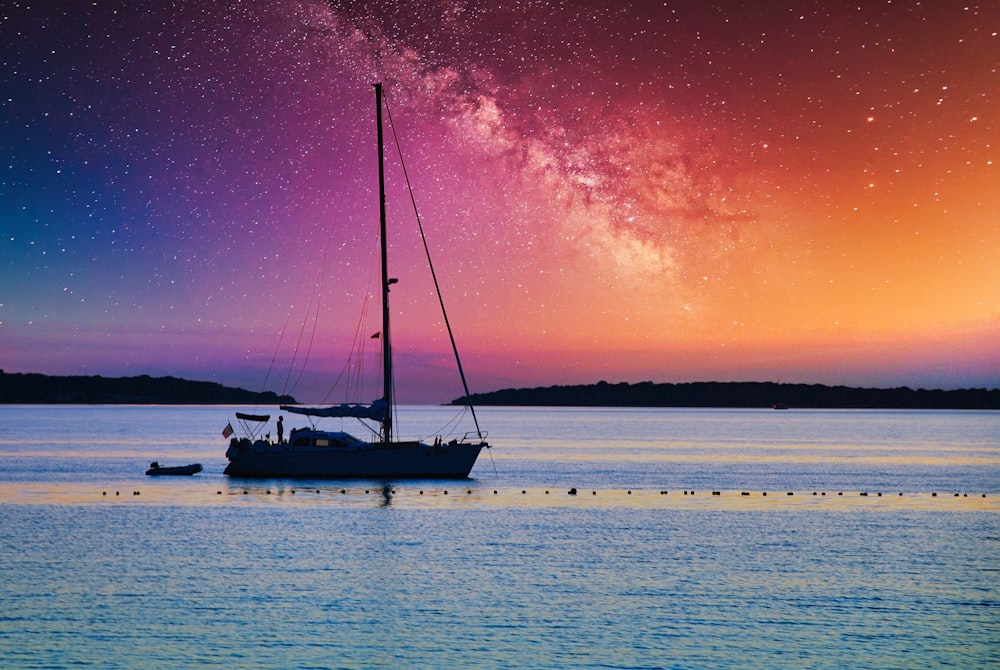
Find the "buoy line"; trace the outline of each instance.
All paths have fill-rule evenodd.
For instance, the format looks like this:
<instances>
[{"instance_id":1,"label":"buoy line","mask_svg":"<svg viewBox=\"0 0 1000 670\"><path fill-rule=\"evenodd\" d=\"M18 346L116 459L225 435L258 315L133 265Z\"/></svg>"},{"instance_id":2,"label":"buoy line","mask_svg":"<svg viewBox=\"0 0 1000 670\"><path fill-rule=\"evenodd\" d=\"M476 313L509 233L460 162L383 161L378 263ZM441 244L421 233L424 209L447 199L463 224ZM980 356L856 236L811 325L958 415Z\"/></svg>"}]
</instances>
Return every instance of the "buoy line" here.
<instances>
[{"instance_id":1,"label":"buoy line","mask_svg":"<svg viewBox=\"0 0 1000 670\"><path fill-rule=\"evenodd\" d=\"M344 488L330 489L326 491L345 495L378 495L386 498L407 493L407 489L386 486L380 489L362 488L355 490ZM670 489L648 489L628 488L626 489L590 489L592 498L601 495L618 494L625 496L641 495L645 493L671 496ZM730 496L751 497L768 497L770 491L731 490L733 491L711 490L710 497L717 498ZM322 489L287 489L265 487L255 493L259 495L274 496L295 495L297 491L313 491L321 495ZM861 490L854 492L838 490L835 495L839 497L857 496L862 498L891 496L890 492ZM820 498L829 496L826 490L817 489L810 492L801 493L786 489L785 497L793 497L797 495ZM500 489L480 489L466 488L466 497L477 494L499 496L505 492ZM927 496L934 498L941 497L937 491L927 492L912 492L894 491L897 498L906 496L910 497ZM408 492L421 496L438 494L444 496L449 496L449 489L432 490L428 489L416 489ZM250 495L254 487L239 487L239 490L229 490L230 495ZM681 498L694 498L698 497L695 489L681 489ZM577 496L580 492L577 486L562 491L564 496ZM508 491L521 496L529 495L532 489L522 488ZM547 496L554 492L558 495L558 490L554 491L550 487L534 489L541 494ZM953 492L950 497L955 498L970 498L969 492ZM971 494L971 497L988 498L988 493ZM132 490L132 497L141 496L141 490ZM110 495L108 490L101 490L102 498ZM121 491L115 490L112 496L121 497ZM217 490L215 495L225 495L224 490Z\"/></svg>"}]
</instances>

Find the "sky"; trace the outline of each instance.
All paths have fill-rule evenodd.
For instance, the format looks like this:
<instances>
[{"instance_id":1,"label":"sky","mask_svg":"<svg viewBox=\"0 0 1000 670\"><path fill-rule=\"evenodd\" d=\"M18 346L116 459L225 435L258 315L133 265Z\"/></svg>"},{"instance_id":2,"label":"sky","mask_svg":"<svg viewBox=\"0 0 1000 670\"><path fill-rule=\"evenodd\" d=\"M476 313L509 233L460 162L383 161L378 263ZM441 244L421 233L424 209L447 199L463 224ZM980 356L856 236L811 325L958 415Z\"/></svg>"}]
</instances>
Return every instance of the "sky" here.
<instances>
[{"instance_id":1,"label":"sky","mask_svg":"<svg viewBox=\"0 0 1000 670\"><path fill-rule=\"evenodd\" d=\"M378 348L378 211L373 82L383 81L389 113L386 175L392 326L398 397L403 402L443 402L461 395L398 155L402 156L471 390L608 382L767 381L921 388L1000 387L1000 125L1000 4L973 2L857 1L663 2L231 0L123 2L7 1L0 9L0 364L6 372L103 375L169 375L292 394L305 403L379 396L370 377Z\"/></svg>"}]
</instances>

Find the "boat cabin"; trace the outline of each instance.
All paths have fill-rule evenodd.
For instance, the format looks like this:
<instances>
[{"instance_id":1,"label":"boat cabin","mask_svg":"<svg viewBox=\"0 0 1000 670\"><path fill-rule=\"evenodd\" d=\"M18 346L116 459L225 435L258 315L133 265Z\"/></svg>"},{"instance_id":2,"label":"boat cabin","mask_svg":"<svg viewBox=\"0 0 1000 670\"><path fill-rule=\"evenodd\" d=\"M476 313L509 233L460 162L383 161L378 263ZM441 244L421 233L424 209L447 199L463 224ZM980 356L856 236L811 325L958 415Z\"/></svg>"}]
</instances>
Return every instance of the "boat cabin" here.
<instances>
[{"instance_id":1,"label":"boat cabin","mask_svg":"<svg viewBox=\"0 0 1000 670\"><path fill-rule=\"evenodd\" d=\"M292 429L288 443L292 447L310 446L321 447L328 447L359 448L366 444L359 439L345 432L339 432L321 431L308 428Z\"/></svg>"}]
</instances>

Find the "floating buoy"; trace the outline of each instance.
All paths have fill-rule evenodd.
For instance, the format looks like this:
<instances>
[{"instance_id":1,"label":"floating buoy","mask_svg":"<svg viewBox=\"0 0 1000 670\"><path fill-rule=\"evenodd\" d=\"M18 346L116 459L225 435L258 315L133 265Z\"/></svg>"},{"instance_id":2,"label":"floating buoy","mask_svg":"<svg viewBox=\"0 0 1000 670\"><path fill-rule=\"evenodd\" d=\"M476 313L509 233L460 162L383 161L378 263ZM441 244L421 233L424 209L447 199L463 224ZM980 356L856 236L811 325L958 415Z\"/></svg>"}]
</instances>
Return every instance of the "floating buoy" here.
<instances>
[{"instance_id":1,"label":"floating buoy","mask_svg":"<svg viewBox=\"0 0 1000 670\"><path fill-rule=\"evenodd\" d=\"M742 494L740 495L745 496L749 496L750 494L750 492L746 491L744 491L740 493Z\"/></svg>"},{"instance_id":2,"label":"floating buoy","mask_svg":"<svg viewBox=\"0 0 1000 670\"><path fill-rule=\"evenodd\" d=\"M469 491L468 489L467 494L471 495L472 491L470 489Z\"/></svg>"},{"instance_id":3,"label":"floating buoy","mask_svg":"<svg viewBox=\"0 0 1000 670\"><path fill-rule=\"evenodd\" d=\"M267 489L266 492L267 495L271 494L271 490Z\"/></svg>"},{"instance_id":4,"label":"floating buoy","mask_svg":"<svg viewBox=\"0 0 1000 670\"><path fill-rule=\"evenodd\" d=\"M932 492L932 497L937 497L937 493L936 492Z\"/></svg>"},{"instance_id":5,"label":"floating buoy","mask_svg":"<svg viewBox=\"0 0 1000 670\"><path fill-rule=\"evenodd\" d=\"M119 495L119 491L116 491L115 494L117 496Z\"/></svg>"},{"instance_id":6,"label":"floating buoy","mask_svg":"<svg viewBox=\"0 0 1000 670\"><path fill-rule=\"evenodd\" d=\"M248 491L246 490L244 490L243 493L244 495L248 495Z\"/></svg>"},{"instance_id":7,"label":"floating buoy","mask_svg":"<svg viewBox=\"0 0 1000 670\"><path fill-rule=\"evenodd\" d=\"M790 496L794 495L794 493L790 491L786 493L788 494L786 495Z\"/></svg>"},{"instance_id":8,"label":"floating buoy","mask_svg":"<svg viewBox=\"0 0 1000 670\"><path fill-rule=\"evenodd\" d=\"M524 490L521 491L522 495L525 495L526 493L526 491Z\"/></svg>"},{"instance_id":9,"label":"floating buoy","mask_svg":"<svg viewBox=\"0 0 1000 670\"><path fill-rule=\"evenodd\" d=\"M762 491L762 496L766 497L767 496L767 492L765 490L763 493Z\"/></svg>"},{"instance_id":10,"label":"floating buoy","mask_svg":"<svg viewBox=\"0 0 1000 670\"><path fill-rule=\"evenodd\" d=\"M217 491L217 495L221 495L222 494L221 490L219 491Z\"/></svg>"},{"instance_id":11,"label":"floating buoy","mask_svg":"<svg viewBox=\"0 0 1000 670\"><path fill-rule=\"evenodd\" d=\"M424 493L423 489L422 491L421 489L419 492L420 495L423 495Z\"/></svg>"},{"instance_id":12,"label":"floating buoy","mask_svg":"<svg viewBox=\"0 0 1000 670\"><path fill-rule=\"evenodd\" d=\"M549 493L549 491L547 490L545 490L545 494L548 495Z\"/></svg>"},{"instance_id":13,"label":"floating buoy","mask_svg":"<svg viewBox=\"0 0 1000 670\"><path fill-rule=\"evenodd\" d=\"M105 492L104 490L102 493L103 496L106 496L107 494L106 490Z\"/></svg>"},{"instance_id":14,"label":"floating buoy","mask_svg":"<svg viewBox=\"0 0 1000 670\"><path fill-rule=\"evenodd\" d=\"M443 493L444 495L448 495L448 491L446 490L444 490Z\"/></svg>"},{"instance_id":15,"label":"floating buoy","mask_svg":"<svg viewBox=\"0 0 1000 670\"><path fill-rule=\"evenodd\" d=\"M596 496L596 491L592 491L592 495Z\"/></svg>"},{"instance_id":16,"label":"floating buoy","mask_svg":"<svg viewBox=\"0 0 1000 670\"><path fill-rule=\"evenodd\" d=\"M631 490L628 490L627 493L629 495L633 494L632 493Z\"/></svg>"},{"instance_id":17,"label":"floating buoy","mask_svg":"<svg viewBox=\"0 0 1000 670\"><path fill-rule=\"evenodd\" d=\"M660 495L667 495L668 493L668 491L666 490L661 490L660 493Z\"/></svg>"},{"instance_id":18,"label":"floating buoy","mask_svg":"<svg viewBox=\"0 0 1000 670\"><path fill-rule=\"evenodd\" d=\"M497 489L496 491L495 489L493 492L494 495L497 495L498 493Z\"/></svg>"},{"instance_id":19,"label":"floating buoy","mask_svg":"<svg viewBox=\"0 0 1000 670\"><path fill-rule=\"evenodd\" d=\"M572 488L568 491L568 495L577 495L577 490L576 488Z\"/></svg>"},{"instance_id":20,"label":"floating buoy","mask_svg":"<svg viewBox=\"0 0 1000 670\"><path fill-rule=\"evenodd\" d=\"M715 496L721 496L721 491L712 491L712 495Z\"/></svg>"}]
</instances>

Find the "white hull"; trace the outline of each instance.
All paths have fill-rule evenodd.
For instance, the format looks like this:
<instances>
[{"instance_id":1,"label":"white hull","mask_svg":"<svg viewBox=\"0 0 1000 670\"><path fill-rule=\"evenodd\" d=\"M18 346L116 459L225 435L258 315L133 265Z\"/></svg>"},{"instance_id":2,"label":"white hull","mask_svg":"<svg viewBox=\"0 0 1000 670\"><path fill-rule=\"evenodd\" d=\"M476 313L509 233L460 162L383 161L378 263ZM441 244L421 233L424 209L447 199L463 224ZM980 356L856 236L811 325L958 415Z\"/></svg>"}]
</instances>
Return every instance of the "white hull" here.
<instances>
[{"instance_id":1,"label":"white hull","mask_svg":"<svg viewBox=\"0 0 1000 670\"><path fill-rule=\"evenodd\" d=\"M417 442L395 443L387 446L366 444L360 447L326 447L281 445L258 442L249 447L231 447L227 455L231 460L224 473L232 477L263 478L367 478L391 479L412 478L467 478L485 442L459 442L437 446Z\"/></svg>"}]
</instances>

